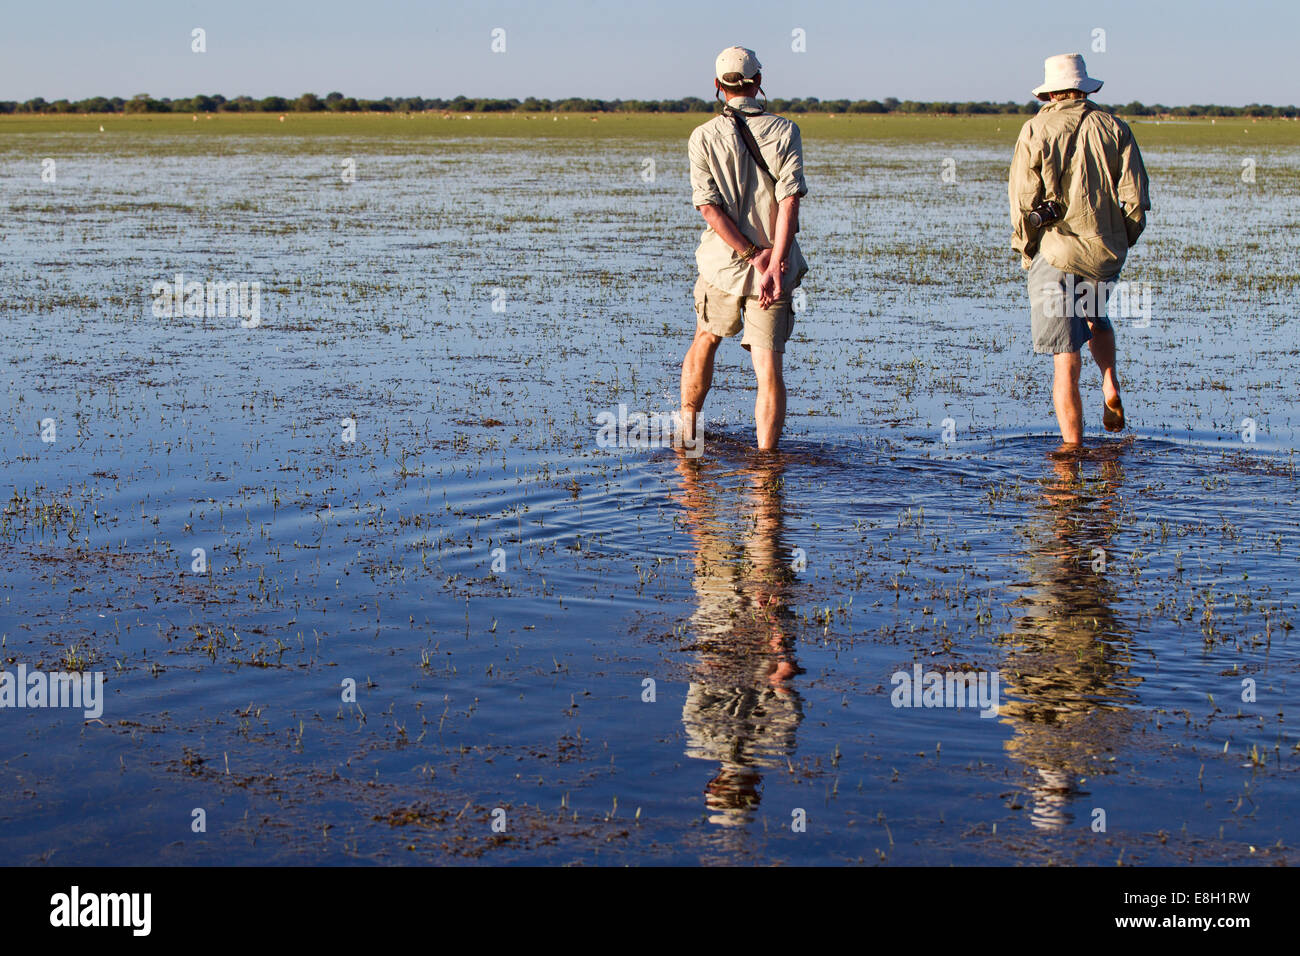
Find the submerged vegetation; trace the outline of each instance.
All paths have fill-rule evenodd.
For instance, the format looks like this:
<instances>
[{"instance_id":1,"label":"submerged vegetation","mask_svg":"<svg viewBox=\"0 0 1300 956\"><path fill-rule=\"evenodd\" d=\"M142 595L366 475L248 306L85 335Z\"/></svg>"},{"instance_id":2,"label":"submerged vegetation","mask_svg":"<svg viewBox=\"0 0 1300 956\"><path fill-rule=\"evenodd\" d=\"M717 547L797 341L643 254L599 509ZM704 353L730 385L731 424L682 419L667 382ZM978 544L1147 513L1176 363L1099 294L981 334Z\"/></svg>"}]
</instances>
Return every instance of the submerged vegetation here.
<instances>
[{"instance_id":1,"label":"submerged vegetation","mask_svg":"<svg viewBox=\"0 0 1300 956\"><path fill-rule=\"evenodd\" d=\"M1156 209L1124 276L1154 287L1151 325L1117 321L1131 434L1076 462L1054 462L1048 369L1029 349L1023 278L1006 245L1005 170L1017 117L805 116L809 187L800 236L812 266L787 359L790 437L779 459L751 454L752 372L734 341L721 349L701 460L596 445L596 415L613 407L670 411L691 326L692 239L700 227L686 185L683 139L700 115L364 116L315 113L6 118L0 121L0 171L9 185L0 449L0 646L7 664L106 672L103 719L27 710L0 739L1 835L14 861L213 863L396 861L1020 863L1294 863L1298 793L1296 573L1300 550L1294 394L1300 351L1290 316L1300 270L1291 121L1142 125ZM263 322L152 315L151 284L173 276L262 282ZM996 719L959 707L894 707L893 678L916 667L944 678L999 675ZM207 807L207 833L190 831L192 808ZM57 159L57 180L41 180L41 158Z\"/></svg>"}]
</instances>

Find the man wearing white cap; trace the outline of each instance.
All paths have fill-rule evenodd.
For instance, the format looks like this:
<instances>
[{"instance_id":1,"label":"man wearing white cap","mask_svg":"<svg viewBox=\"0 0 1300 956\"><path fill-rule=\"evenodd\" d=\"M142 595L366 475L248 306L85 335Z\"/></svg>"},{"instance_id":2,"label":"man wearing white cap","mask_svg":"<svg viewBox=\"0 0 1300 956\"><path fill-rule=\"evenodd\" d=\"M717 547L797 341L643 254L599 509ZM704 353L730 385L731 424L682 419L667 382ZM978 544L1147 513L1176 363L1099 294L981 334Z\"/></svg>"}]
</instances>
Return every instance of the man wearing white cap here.
<instances>
[{"instance_id":1,"label":"man wearing white cap","mask_svg":"<svg viewBox=\"0 0 1300 956\"><path fill-rule=\"evenodd\" d=\"M1149 202L1148 179L1138 147L1128 124L1085 98L1102 87L1102 82L1088 76L1082 55L1070 54L1047 58L1044 83L1032 92L1047 104L1022 127L1011 164L1009 188L1013 249L1021 253L1023 267L1027 269L1034 351L1055 356L1053 399L1065 451L1082 446L1083 416L1079 386L1081 346L1087 342L1102 374L1104 428L1115 433L1124 429L1125 417L1119 390L1114 329L1106 315L1107 299L1131 249L1144 229Z\"/></svg>"},{"instance_id":2,"label":"man wearing white cap","mask_svg":"<svg viewBox=\"0 0 1300 956\"><path fill-rule=\"evenodd\" d=\"M796 123L767 113L756 95L761 92L761 65L752 50L734 46L720 53L715 62L715 89L727 98L723 113L693 130L688 146L693 202L707 223L696 253L699 276L694 293L697 321L695 337L683 361L681 388L683 432L688 441L700 439L696 420L711 384L716 351L723 338L745 331L740 344L750 353L759 387L755 407L758 448L776 449L785 419L786 393L782 368L784 348L793 327L792 292L808 269L797 242L799 200L805 193L801 136Z\"/></svg>"}]
</instances>

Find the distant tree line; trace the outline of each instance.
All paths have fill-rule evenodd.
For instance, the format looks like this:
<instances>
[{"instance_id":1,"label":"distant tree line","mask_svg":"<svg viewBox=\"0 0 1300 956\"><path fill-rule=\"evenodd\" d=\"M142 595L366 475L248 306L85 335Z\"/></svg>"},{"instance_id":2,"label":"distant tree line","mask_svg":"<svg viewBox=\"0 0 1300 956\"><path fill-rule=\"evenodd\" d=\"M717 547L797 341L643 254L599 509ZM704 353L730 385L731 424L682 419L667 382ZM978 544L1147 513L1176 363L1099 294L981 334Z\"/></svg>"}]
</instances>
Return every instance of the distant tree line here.
<instances>
[{"instance_id":1,"label":"distant tree line","mask_svg":"<svg viewBox=\"0 0 1300 956\"><path fill-rule=\"evenodd\" d=\"M583 112L711 113L720 110L720 103L696 97L662 100L608 100L577 98L554 100L529 97L525 99L388 97L378 100L360 99L333 92L322 98L311 92L292 99L272 95L258 100L248 96L199 95L175 100L139 94L130 99L97 97L74 101L64 99L48 102L40 97L23 102L0 101L0 114L173 113L256 112L269 113L302 112L417 112L434 111L460 113L524 112L538 113ZM812 97L770 100L769 109L775 113L946 114L967 115L990 114L1033 114L1042 105L1036 100L1020 103L917 101L889 97L882 100L822 100ZM1168 107L1134 102L1110 109L1130 116L1219 117L1297 117L1297 107L1253 104L1243 107L1200 105Z\"/></svg>"}]
</instances>

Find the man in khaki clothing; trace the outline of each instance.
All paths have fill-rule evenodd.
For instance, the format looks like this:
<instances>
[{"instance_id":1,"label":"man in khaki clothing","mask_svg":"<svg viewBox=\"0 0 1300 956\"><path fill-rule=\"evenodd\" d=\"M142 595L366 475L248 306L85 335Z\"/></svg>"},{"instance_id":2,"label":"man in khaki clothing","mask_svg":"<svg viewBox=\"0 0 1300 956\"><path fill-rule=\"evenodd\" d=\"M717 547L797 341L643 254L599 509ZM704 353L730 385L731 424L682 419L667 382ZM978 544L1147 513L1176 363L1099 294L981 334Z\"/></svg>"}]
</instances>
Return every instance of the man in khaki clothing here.
<instances>
[{"instance_id":1,"label":"man in khaki clothing","mask_svg":"<svg viewBox=\"0 0 1300 956\"><path fill-rule=\"evenodd\" d=\"M1023 126L1015 149L1008 182L1014 249L1022 254L1022 266L1027 269L1034 350L1055 355L1053 398L1065 451L1082 445L1083 417L1079 386L1081 345L1087 342L1102 374L1104 428L1117 433L1126 425L1117 374L1114 330L1106 314L1107 301L1131 248L1144 230L1149 201L1148 179L1136 141L1128 125L1085 99L1103 84L1088 76L1083 58L1075 53L1046 59L1044 84L1032 92L1047 104Z\"/></svg>"},{"instance_id":2,"label":"man in khaki clothing","mask_svg":"<svg viewBox=\"0 0 1300 956\"><path fill-rule=\"evenodd\" d=\"M681 388L683 434L698 443L697 418L712 381L715 353L723 338L745 330L740 343L751 355L758 386L755 410L758 449L776 449L785 418L786 394L782 368L783 352L793 326L792 292L808 269L796 240L800 196L806 195L800 131L792 121L766 113L756 96L761 90L761 65L752 50L734 46L720 53L715 62L715 88L727 97L724 112L692 131L688 148L693 202L707 223L696 254L699 275L694 294L697 319L695 338L683 361Z\"/></svg>"}]
</instances>

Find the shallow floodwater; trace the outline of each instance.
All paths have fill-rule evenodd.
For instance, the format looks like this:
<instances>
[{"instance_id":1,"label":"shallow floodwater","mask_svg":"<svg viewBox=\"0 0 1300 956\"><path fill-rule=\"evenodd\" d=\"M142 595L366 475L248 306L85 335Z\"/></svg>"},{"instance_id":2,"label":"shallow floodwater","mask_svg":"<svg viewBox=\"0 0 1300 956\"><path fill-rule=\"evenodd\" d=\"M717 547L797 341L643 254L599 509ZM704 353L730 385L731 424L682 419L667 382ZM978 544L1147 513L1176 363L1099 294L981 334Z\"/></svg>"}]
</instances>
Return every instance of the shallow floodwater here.
<instances>
[{"instance_id":1,"label":"shallow floodwater","mask_svg":"<svg viewBox=\"0 0 1300 956\"><path fill-rule=\"evenodd\" d=\"M11 136L0 147L9 210L3 236L0 624L4 668L103 671L103 716L53 709L0 709L0 837L10 862L90 863L1071 863L1292 862L1299 815L1296 460L1295 194L1243 193L1237 156L1203 150L1148 152L1156 211L1124 277L1150 286L1151 315L1116 319L1130 431L1123 440L1101 434L1096 369L1084 371L1091 455L1055 461L1047 360L1031 354L1023 279L1006 248L1004 154L967 145L810 144L802 242L812 268L787 361L790 419L780 456L752 452L752 376L737 342L722 347L701 457L597 443L601 412L670 412L692 323L693 244L701 227L685 186L684 146L549 144L545 152L494 140L339 142L336 156L286 139L224 140L221 154L170 155L164 139ZM261 321L154 316L151 287L175 277L261 283ZM997 688L996 708L902 705L895 674ZM1295 176L1297 158L1281 151L1260 161ZM40 182L40 157L58 158L57 182Z\"/></svg>"}]
</instances>

